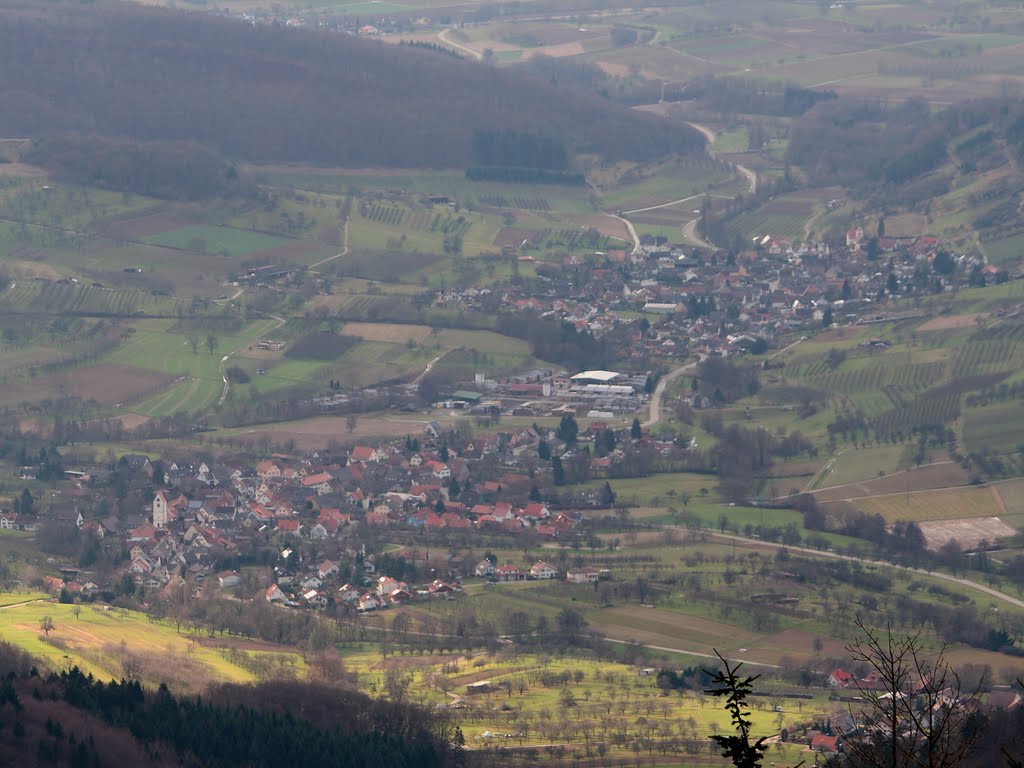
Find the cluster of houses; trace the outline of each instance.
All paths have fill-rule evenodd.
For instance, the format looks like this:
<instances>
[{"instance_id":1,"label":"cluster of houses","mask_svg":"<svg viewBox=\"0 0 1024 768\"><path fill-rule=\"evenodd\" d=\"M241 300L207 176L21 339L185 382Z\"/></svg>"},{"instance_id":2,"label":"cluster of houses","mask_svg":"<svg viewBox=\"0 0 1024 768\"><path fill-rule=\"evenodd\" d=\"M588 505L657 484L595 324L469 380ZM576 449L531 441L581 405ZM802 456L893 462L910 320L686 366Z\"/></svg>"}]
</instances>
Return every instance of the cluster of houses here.
<instances>
[{"instance_id":1,"label":"cluster of houses","mask_svg":"<svg viewBox=\"0 0 1024 768\"><path fill-rule=\"evenodd\" d=\"M327 558L303 576L298 578L281 574L276 581L262 591L262 596L267 602L294 607L309 607L322 609L333 603L349 606L358 612L367 612L424 598L450 599L463 591L458 579L445 580L437 578L418 588L386 575L376 576L369 584L355 585L348 581L336 587L341 572L337 563ZM492 559L484 558L473 568L472 575L494 582L561 579L563 574L557 567L543 561L537 561L526 571L512 564L497 565ZM610 572L587 566L568 569L564 575L567 582L575 584L589 584L610 577ZM235 571L226 571L217 575L220 586L226 588L238 586L241 582L241 576ZM363 561L364 567L370 575L375 571L372 557Z\"/></svg>"},{"instance_id":2,"label":"cluster of houses","mask_svg":"<svg viewBox=\"0 0 1024 768\"><path fill-rule=\"evenodd\" d=\"M369 585L356 586L347 582L333 589L330 583L340 572L337 564L330 560L325 560L316 567L315 572L298 581L288 578L280 578L265 589L261 595L266 602L294 607L309 607L322 609L333 603L349 606L359 612L367 612L394 605L399 605L421 597L449 598L463 590L458 582L435 579L422 589L411 588L407 583L384 575L379 576ZM228 572L227 577L238 577L234 572Z\"/></svg>"},{"instance_id":3,"label":"cluster of houses","mask_svg":"<svg viewBox=\"0 0 1024 768\"><path fill-rule=\"evenodd\" d=\"M448 595L459 591L458 577L475 575L500 581L564 576L552 566L540 562L524 573L514 566L448 566L445 577L417 590L378 572L376 587L367 591L364 581L375 572L374 556L360 547L361 527L458 533L465 545L473 535L530 535L530 541L557 540L575 531L583 521L580 509L560 509L527 498L539 478L520 465L524 446L531 447L534 465L541 435L531 427L506 433L466 436L423 434L424 448L413 438L353 447L346 455L270 456L251 465L241 462L173 461L155 464L142 455L127 456L119 463L141 489L151 488L150 503L135 513L95 515L87 502L103 495L91 490L89 472L76 478L78 487L64 493L47 517L129 553L120 575L169 600L181 600L184 594L197 594L214 581L225 590L240 586L240 575L221 566L259 548L299 549L305 543L315 543L318 551L335 559L275 571L275 582L262 593L269 602L316 606L344 603L363 611L425 595ZM73 588L86 596L102 586L55 578L52 589ZM599 572L580 569L564 574L571 583L597 581ZM476 479L481 459L491 468L492 479ZM23 527L15 514L4 516L7 525ZM544 436L557 446L553 435Z\"/></svg>"},{"instance_id":4,"label":"cluster of houses","mask_svg":"<svg viewBox=\"0 0 1024 768\"><path fill-rule=\"evenodd\" d=\"M836 668L827 679L828 686L838 691L848 690L858 698L866 692L872 692L872 698L877 700L884 709L886 698L892 703L892 696L919 710L915 700L927 692L927 702L935 713L955 706L968 713L982 709L1011 711L1024 708L1024 700L1019 689L1005 687L986 693L983 698L973 693L969 694L950 688L928 691L929 681L927 675L909 689L894 692L890 690L891 686L877 671L871 671L861 678L841 668ZM816 730L809 733L809 746L813 751L827 753L835 753L844 751L844 740L871 738L871 730L880 726L889 727L884 716L864 727L860 725L847 713L843 713L837 720L829 722L824 730ZM913 729L909 723L903 733L910 734ZM904 709L900 706L893 711Z\"/></svg>"},{"instance_id":5,"label":"cluster of houses","mask_svg":"<svg viewBox=\"0 0 1024 768\"><path fill-rule=\"evenodd\" d=\"M562 572L554 566L544 561L537 561L528 569L524 571L515 565L509 564L499 565L489 559L483 559L473 568L473 574L479 577L501 582L533 580L551 580L561 578ZM579 584L594 583L610 576L609 571L586 566L571 568L565 572L565 580L570 583Z\"/></svg>"},{"instance_id":6,"label":"cluster of houses","mask_svg":"<svg viewBox=\"0 0 1024 768\"><path fill-rule=\"evenodd\" d=\"M608 336L620 341L624 356L645 360L674 359L687 354L726 355L743 354L758 338L770 342L780 333L820 324L830 307L836 317L891 293L889 276L892 272L900 295L934 292L937 284L948 290L967 284L971 270L977 266L991 279L997 279L999 270L972 256L955 256L956 270L951 274L930 274L925 285L917 279L922 269L928 273L943 244L933 236L871 238L859 227L837 242L799 242L768 234L754 239L750 249L734 256L723 252L703 254L688 246L670 245L645 236L636 252L613 250L595 257L566 256L563 273L545 280L539 288L516 284L498 287L448 288L437 293L436 304L466 310L525 312L557 319L598 338ZM638 311L665 316L668 322L647 330L634 313ZM587 267L585 281L575 282L580 267Z\"/></svg>"}]
</instances>

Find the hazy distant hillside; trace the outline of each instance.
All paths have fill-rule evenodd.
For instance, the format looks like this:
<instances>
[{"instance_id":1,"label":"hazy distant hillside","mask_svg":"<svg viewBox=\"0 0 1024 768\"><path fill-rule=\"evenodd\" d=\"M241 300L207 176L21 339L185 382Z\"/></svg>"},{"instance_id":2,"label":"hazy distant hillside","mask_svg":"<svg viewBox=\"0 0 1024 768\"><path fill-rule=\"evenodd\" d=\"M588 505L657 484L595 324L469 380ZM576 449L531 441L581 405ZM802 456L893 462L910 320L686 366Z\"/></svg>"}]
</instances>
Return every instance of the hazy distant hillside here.
<instances>
[{"instance_id":1,"label":"hazy distant hillside","mask_svg":"<svg viewBox=\"0 0 1024 768\"><path fill-rule=\"evenodd\" d=\"M479 135L512 137L499 165L536 166L536 157L516 158L516 147L529 153L544 145L548 159L583 150L613 159L642 160L672 152L700 150L704 140L689 128L611 104L596 96L555 87L539 79L426 50L375 43L335 34L250 25L206 15L127 6L80 7L31 3L0 12L0 135L37 137L48 133L73 132L142 141L199 142L233 159L262 162L301 161L340 166L464 167L478 164Z\"/></svg>"},{"instance_id":2,"label":"hazy distant hillside","mask_svg":"<svg viewBox=\"0 0 1024 768\"><path fill-rule=\"evenodd\" d=\"M940 217L964 212L963 220L984 242L1004 238L1024 230L1020 193L1024 186L1021 164L1024 159L1024 104L1014 99L983 99L934 111L926 101L913 99L901 104L842 99L820 104L792 123L786 161L800 167L814 185L842 184L878 211L912 210Z\"/></svg>"}]
</instances>

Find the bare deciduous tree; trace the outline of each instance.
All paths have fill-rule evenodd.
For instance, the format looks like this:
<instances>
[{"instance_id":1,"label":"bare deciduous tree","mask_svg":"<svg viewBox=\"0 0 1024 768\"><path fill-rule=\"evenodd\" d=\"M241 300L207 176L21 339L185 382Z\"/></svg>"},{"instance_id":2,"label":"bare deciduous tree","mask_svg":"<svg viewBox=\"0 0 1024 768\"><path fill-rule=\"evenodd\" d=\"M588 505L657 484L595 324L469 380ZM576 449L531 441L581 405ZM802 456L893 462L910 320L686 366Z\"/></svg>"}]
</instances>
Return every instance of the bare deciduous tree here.
<instances>
[{"instance_id":1,"label":"bare deciduous tree","mask_svg":"<svg viewBox=\"0 0 1024 768\"><path fill-rule=\"evenodd\" d=\"M959 676L947 661L944 646L934 653L925 649L920 633L909 636L894 634L890 626L884 633L869 628L858 618L855 623L864 637L846 647L854 662L864 663L871 669L870 682L859 682L857 687L864 704L850 711L857 726L850 732L842 734L845 754L856 764L870 768L954 768L961 764L982 733L970 724L978 689L964 690Z\"/></svg>"}]
</instances>

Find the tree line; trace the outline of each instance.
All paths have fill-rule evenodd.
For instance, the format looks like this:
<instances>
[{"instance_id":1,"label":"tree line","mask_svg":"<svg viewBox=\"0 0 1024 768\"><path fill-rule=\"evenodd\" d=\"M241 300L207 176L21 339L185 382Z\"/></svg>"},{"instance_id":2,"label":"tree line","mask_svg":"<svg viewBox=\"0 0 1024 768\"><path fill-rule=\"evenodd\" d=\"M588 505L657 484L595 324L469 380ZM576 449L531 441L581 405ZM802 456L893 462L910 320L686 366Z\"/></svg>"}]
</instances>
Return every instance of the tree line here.
<instances>
[{"instance_id":1,"label":"tree line","mask_svg":"<svg viewBox=\"0 0 1024 768\"><path fill-rule=\"evenodd\" d=\"M837 99L836 92L829 90L822 91L805 89L791 83L776 83L737 77L717 77L708 75L696 79L687 84L681 95L683 99L694 99L708 110L724 113L756 114L783 117L800 116L819 103Z\"/></svg>"}]
</instances>

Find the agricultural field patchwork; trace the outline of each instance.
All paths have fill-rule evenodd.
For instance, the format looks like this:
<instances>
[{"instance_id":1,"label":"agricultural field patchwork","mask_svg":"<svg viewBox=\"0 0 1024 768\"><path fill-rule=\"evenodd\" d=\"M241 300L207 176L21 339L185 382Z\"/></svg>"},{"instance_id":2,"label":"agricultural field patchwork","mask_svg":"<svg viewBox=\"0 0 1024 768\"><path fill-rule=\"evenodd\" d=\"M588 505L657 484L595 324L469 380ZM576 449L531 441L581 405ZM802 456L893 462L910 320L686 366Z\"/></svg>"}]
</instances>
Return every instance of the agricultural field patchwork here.
<instances>
[{"instance_id":1,"label":"agricultural field patchwork","mask_svg":"<svg viewBox=\"0 0 1024 768\"><path fill-rule=\"evenodd\" d=\"M504 745L518 747L562 742L564 738L554 727L552 713L569 706L575 714L597 718L620 707L625 728L635 727L634 719L646 712L643 722L678 726L684 737L702 740L721 726L723 712L717 707L704 705L695 694L667 697L661 695L654 676L641 674L635 667L625 664L570 657L557 658L533 653L397 655L383 661L376 650L357 647L343 653L347 668L357 672L362 688L373 695L383 695L388 677L399 675L408 680L410 697L431 704L451 703L469 747ZM779 714L764 708L752 712L754 734L774 732ZM824 698L814 699L786 708L786 717L794 720L829 707ZM778 751L780 758L791 754L787 751ZM508 707L517 713L510 718Z\"/></svg>"},{"instance_id":2,"label":"agricultural field patchwork","mask_svg":"<svg viewBox=\"0 0 1024 768\"><path fill-rule=\"evenodd\" d=\"M194 412L213 405L222 391L221 357L253 342L278 325L274 320L263 320L223 332L213 327L207 330L175 330L171 321L146 320L133 324L134 332L108 356L111 361L174 376L176 381L169 390L155 394L139 403L132 405L130 409L147 416L162 416L183 411ZM213 350L209 350L208 341L211 336L214 342ZM196 346L194 351L190 339L194 339Z\"/></svg>"}]
</instances>

